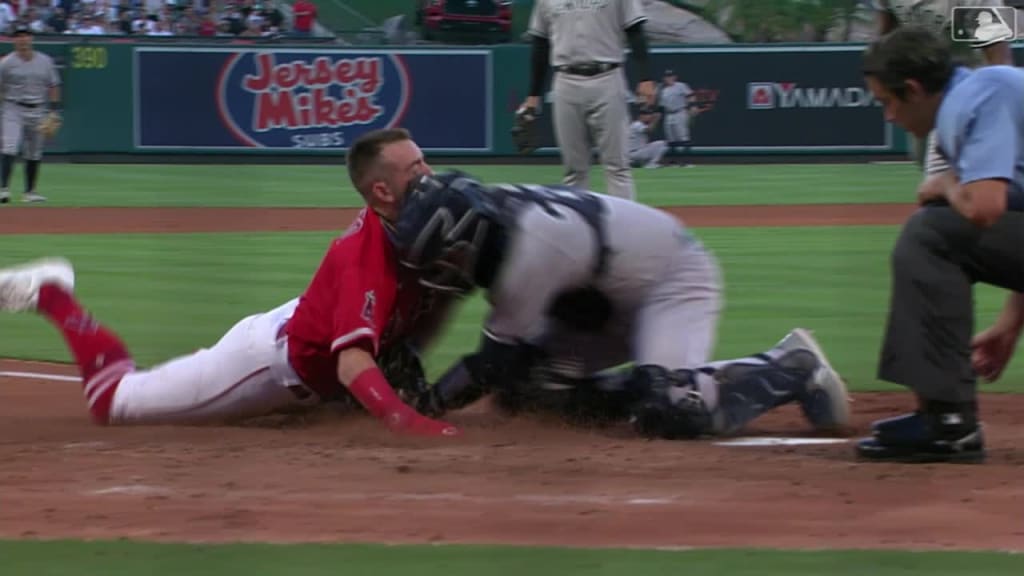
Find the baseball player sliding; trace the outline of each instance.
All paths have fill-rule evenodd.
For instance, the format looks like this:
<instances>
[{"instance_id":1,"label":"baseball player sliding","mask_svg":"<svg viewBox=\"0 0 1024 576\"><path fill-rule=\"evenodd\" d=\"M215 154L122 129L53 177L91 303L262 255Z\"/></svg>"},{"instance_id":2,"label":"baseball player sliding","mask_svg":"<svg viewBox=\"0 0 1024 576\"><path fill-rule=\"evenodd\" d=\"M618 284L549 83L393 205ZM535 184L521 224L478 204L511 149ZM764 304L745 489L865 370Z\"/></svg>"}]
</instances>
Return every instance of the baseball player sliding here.
<instances>
[{"instance_id":1,"label":"baseball player sliding","mask_svg":"<svg viewBox=\"0 0 1024 576\"><path fill-rule=\"evenodd\" d=\"M118 336L93 318L74 297L74 271L64 259L49 259L0 271L0 309L13 312L35 310L60 330L79 368L90 413L98 424L177 424L231 421L314 404L322 400L353 398L393 431L425 436L451 436L460 431L449 424L422 416L402 401L376 363L382 352L407 339L420 347L429 344L433 315L445 310L443 302L428 310L427 305L433 302L408 273L397 266L385 226L396 218L409 181L417 175L431 172L420 151L403 129L371 132L352 144L348 157L349 177L368 205L343 236L333 240L304 294L276 308L241 319L213 346L141 371Z\"/></svg>"},{"instance_id":2,"label":"baseball player sliding","mask_svg":"<svg viewBox=\"0 0 1024 576\"><path fill-rule=\"evenodd\" d=\"M0 60L0 91L3 95L2 124L2 163L0 167L0 203L10 202L9 182L14 162L20 149L25 159L25 189L22 199L26 202L41 202L47 199L36 191L46 134L56 130L55 124L59 125L60 88L61 82L56 66L49 55L33 50L31 29L26 25L18 25L14 32L14 51Z\"/></svg>"},{"instance_id":3,"label":"baseball player sliding","mask_svg":"<svg viewBox=\"0 0 1024 576\"><path fill-rule=\"evenodd\" d=\"M605 169L607 192L612 195L631 199L635 197L634 184L628 157L627 143L630 118L628 106L629 91L621 64L623 60L622 30L628 40L638 79L637 94L643 104L653 104L654 88L649 71L647 47L643 26L647 19L640 0L595 0L583 2L566 2L562 0L536 0L532 11L528 31L533 39L529 95L520 108L520 114L534 114L538 111L548 69L553 67L555 74L552 87L554 131L565 171L564 184L588 188L592 143L596 144Z\"/></svg>"},{"instance_id":4,"label":"baseball player sliding","mask_svg":"<svg viewBox=\"0 0 1024 576\"><path fill-rule=\"evenodd\" d=\"M433 386L424 390L417 404L423 413L439 415L494 392L502 405L510 410L549 409L611 420L628 419L639 434L652 437L687 438L736 432L763 412L796 401L815 428L833 430L849 423L846 388L809 332L798 328L763 353L736 360L709 363L721 307L720 273L713 255L670 214L638 203L565 186L486 185L462 173L454 172L424 177L408 195L393 232L401 264L413 269L428 287L464 294L480 286L490 306L478 349L455 364ZM613 369L630 361L636 366L620 372Z\"/></svg>"}]
</instances>

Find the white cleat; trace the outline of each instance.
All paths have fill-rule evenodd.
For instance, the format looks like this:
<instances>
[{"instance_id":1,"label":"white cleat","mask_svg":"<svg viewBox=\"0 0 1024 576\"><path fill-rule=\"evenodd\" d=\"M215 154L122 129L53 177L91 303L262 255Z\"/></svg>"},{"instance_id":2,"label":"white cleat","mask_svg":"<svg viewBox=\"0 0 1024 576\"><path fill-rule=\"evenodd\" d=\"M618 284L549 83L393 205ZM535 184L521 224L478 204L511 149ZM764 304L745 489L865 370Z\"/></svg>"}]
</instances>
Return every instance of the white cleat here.
<instances>
[{"instance_id":1,"label":"white cleat","mask_svg":"<svg viewBox=\"0 0 1024 576\"><path fill-rule=\"evenodd\" d=\"M818 360L819 364L808 384L807 393L799 401L805 416L816 429L826 431L838 431L848 426L850 422L849 394L844 381L831 365L823 350L810 331L802 328L796 328L785 336L774 348L788 350L804 349L812 352Z\"/></svg>"},{"instance_id":2,"label":"white cleat","mask_svg":"<svg viewBox=\"0 0 1024 576\"><path fill-rule=\"evenodd\" d=\"M10 194L8 189L0 189L0 204L7 203L10 201Z\"/></svg>"},{"instance_id":3,"label":"white cleat","mask_svg":"<svg viewBox=\"0 0 1024 576\"><path fill-rule=\"evenodd\" d=\"M22 312L36 309L40 288L47 284L56 284L68 291L72 291L74 286L74 271L70 262L63 258L45 258L14 267L0 269L0 310L11 312Z\"/></svg>"},{"instance_id":4,"label":"white cleat","mask_svg":"<svg viewBox=\"0 0 1024 576\"><path fill-rule=\"evenodd\" d=\"M22 198L23 202L28 203L35 203L44 202L48 199L46 197L34 192L29 193L25 193Z\"/></svg>"}]
</instances>

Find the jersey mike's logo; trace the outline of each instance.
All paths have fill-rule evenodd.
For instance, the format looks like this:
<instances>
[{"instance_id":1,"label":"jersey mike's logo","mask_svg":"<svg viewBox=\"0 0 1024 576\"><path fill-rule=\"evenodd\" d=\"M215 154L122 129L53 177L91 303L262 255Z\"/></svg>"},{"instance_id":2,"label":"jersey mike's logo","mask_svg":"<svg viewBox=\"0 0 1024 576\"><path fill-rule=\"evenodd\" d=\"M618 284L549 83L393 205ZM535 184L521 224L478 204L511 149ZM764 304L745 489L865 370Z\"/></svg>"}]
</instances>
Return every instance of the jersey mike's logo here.
<instances>
[{"instance_id":1,"label":"jersey mike's logo","mask_svg":"<svg viewBox=\"0 0 1024 576\"><path fill-rule=\"evenodd\" d=\"M409 82L408 73L400 56L371 53L348 52L342 53L275 51L255 51L233 54L224 65L220 75L217 100L220 116L237 139L249 146L275 148L343 148L365 131L399 125L408 103Z\"/></svg>"}]
</instances>

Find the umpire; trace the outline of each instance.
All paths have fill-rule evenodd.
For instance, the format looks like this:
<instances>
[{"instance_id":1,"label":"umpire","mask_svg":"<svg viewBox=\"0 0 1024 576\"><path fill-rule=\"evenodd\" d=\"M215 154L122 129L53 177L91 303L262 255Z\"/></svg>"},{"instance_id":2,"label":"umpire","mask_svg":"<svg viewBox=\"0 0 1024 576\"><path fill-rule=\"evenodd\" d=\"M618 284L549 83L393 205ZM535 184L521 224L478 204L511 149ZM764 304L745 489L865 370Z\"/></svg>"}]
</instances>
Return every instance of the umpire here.
<instances>
[{"instance_id":1,"label":"umpire","mask_svg":"<svg viewBox=\"0 0 1024 576\"><path fill-rule=\"evenodd\" d=\"M994 381L1011 359L1024 322L1024 95L1024 70L1001 65L972 69L954 65L947 44L925 28L901 27L873 42L864 53L863 70L868 87L884 107L886 118L922 138L935 128L939 152L950 165L941 187L918 197L922 206L906 221L891 255L891 299L877 377L911 388L919 401L916 412L873 423L873 436L859 441L857 451L863 458L887 461L983 461L985 450L976 392L977 374ZM979 282L1011 290L1001 316L993 327L971 338L974 324L972 285Z\"/></svg>"},{"instance_id":2,"label":"umpire","mask_svg":"<svg viewBox=\"0 0 1024 576\"><path fill-rule=\"evenodd\" d=\"M552 85L554 130L565 172L563 183L587 189L593 144L597 147L605 169L607 194L630 199L636 197L627 149L630 119L629 92L622 66L623 56L622 36L624 31L629 43L638 78L637 95L645 106L654 104L654 86L648 66L648 50L643 26L647 19L640 0L607 0L576 2L557 0L535 0L528 30L533 39L530 89L521 111L539 111L544 82L550 66L557 72Z\"/></svg>"}]
</instances>

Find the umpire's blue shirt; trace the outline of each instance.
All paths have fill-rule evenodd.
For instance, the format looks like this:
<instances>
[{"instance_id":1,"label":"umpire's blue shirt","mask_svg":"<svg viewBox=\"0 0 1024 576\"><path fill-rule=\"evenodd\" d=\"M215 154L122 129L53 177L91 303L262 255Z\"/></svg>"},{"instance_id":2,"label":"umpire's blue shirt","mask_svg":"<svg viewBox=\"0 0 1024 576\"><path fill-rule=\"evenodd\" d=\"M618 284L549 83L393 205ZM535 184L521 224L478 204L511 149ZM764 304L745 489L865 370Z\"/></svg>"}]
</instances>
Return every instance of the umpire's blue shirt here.
<instances>
[{"instance_id":1,"label":"umpire's blue shirt","mask_svg":"<svg viewBox=\"0 0 1024 576\"><path fill-rule=\"evenodd\" d=\"M1024 70L1009 66L986 66L972 70L962 67L956 69L940 106L936 123L936 129L939 148L956 173L961 184L988 179L1003 179L1009 182L1008 210L1024 210Z\"/></svg>"}]
</instances>

